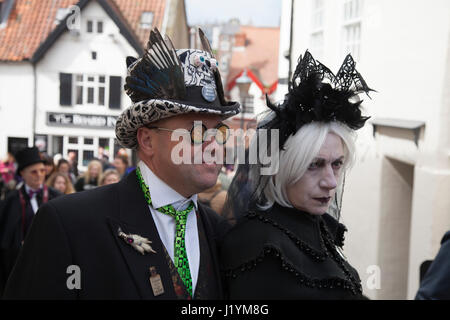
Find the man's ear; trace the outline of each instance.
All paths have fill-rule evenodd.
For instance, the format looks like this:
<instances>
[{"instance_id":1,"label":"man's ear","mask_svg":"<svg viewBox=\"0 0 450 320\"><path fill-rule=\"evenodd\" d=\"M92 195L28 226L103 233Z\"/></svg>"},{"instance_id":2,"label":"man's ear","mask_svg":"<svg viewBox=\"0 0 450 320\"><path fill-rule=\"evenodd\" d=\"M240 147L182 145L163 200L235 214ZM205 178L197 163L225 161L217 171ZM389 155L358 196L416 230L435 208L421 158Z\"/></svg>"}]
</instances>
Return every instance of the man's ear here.
<instances>
[{"instance_id":1,"label":"man's ear","mask_svg":"<svg viewBox=\"0 0 450 320\"><path fill-rule=\"evenodd\" d=\"M138 148L140 152L141 153L147 157L152 157L155 152L155 145L154 136L151 130L145 127L142 127L138 129L137 134Z\"/></svg>"}]
</instances>

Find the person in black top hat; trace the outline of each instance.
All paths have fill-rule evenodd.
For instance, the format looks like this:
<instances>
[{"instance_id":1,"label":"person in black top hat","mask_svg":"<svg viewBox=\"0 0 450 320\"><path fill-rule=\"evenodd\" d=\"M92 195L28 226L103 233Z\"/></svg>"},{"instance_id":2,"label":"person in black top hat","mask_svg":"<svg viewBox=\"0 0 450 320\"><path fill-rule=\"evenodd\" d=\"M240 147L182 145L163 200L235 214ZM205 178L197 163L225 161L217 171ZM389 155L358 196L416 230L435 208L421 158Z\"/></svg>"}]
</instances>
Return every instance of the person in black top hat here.
<instances>
[{"instance_id":1,"label":"person in black top hat","mask_svg":"<svg viewBox=\"0 0 450 320\"><path fill-rule=\"evenodd\" d=\"M215 240L219 216L197 201L197 194L215 185L221 167L221 163L192 162L191 156L200 154L204 148L213 147L219 151L224 147L229 131L222 121L240 112L239 103L225 100L217 63L203 33L199 33L205 50L187 49L175 49L168 38L163 39L158 30L151 31L145 54L139 58L127 57L128 74L125 89L133 103L118 118L116 124L116 137L122 146L136 150L140 161L135 169L119 182L55 199L40 209L5 289L5 299L173 299L219 299L223 296ZM179 162L171 156L177 146L183 146L183 155L191 155ZM180 134L174 142L172 131Z\"/></svg>"},{"instance_id":2,"label":"person in black top hat","mask_svg":"<svg viewBox=\"0 0 450 320\"><path fill-rule=\"evenodd\" d=\"M16 160L18 164L17 172L23 179L23 184L19 189L12 191L4 201L0 205L0 293L4 291L5 284L13 267L19 251L25 239L34 217L39 207L50 200L60 195L58 191L48 187L44 183L46 173L45 164L45 160L42 160L36 147L23 149L16 154Z\"/></svg>"}]
</instances>

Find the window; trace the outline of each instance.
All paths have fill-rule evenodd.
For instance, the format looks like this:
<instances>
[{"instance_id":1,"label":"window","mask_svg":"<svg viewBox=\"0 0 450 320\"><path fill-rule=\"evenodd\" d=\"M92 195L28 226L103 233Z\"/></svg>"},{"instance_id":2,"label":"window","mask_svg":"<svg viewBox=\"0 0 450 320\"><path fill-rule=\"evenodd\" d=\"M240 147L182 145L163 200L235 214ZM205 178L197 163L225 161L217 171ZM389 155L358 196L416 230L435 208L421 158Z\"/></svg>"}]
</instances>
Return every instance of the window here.
<instances>
[{"instance_id":1,"label":"window","mask_svg":"<svg viewBox=\"0 0 450 320\"><path fill-rule=\"evenodd\" d=\"M153 12L152 12L146 11L148 12L142 12L141 16L140 27L144 29L149 29L152 27L153 17Z\"/></svg>"},{"instance_id":2,"label":"window","mask_svg":"<svg viewBox=\"0 0 450 320\"><path fill-rule=\"evenodd\" d=\"M92 145L94 144L94 140L93 138L89 138L85 137L84 140L84 144L87 145Z\"/></svg>"},{"instance_id":3,"label":"window","mask_svg":"<svg viewBox=\"0 0 450 320\"><path fill-rule=\"evenodd\" d=\"M323 29L324 15L324 0L313 0L312 25L313 32L314 31L319 29Z\"/></svg>"},{"instance_id":4,"label":"window","mask_svg":"<svg viewBox=\"0 0 450 320\"><path fill-rule=\"evenodd\" d=\"M361 0L344 0L344 9L343 7L344 15L344 21L348 22L349 21L357 19L359 20L361 16L362 2Z\"/></svg>"},{"instance_id":5,"label":"window","mask_svg":"<svg viewBox=\"0 0 450 320\"><path fill-rule=\"evenodd\" d=\"M60 73L60 106L86 105L107 106L111 109L121 109L121 97L123 89L122 80L121 76L92 75L80 74Z\"/></svg>"},{"instance_id":6,"label":"window","mask_svg":"<svg viewBox=\"0 0 450 320\"><path fill-rule=\"evenodd\" d=\"M87 23L87 31L88 33L92 33L93 31L93 22L92 20L88 20Z\"/></svg>"},{"instance_id":7,"label":"window","mask_svg":"<svg viewBox=\"0 0 450 320\"><path fill-rule=\"evenodd\" d=\"M106 77L103 75L88 75L77 74L75 77L75 88L76 104L79 105L86 104L105 105L105 99L106 89L105 91L106 83L105 84Z\"/></svg>"},{"instance_id":8,"label":"window","mask_svg":"<svg viewBox=\"0 0 450 320\"><path fill-rule=\"evenodd\" d=\"M97 33L103 33L103 22L101 21L97 21Z\"/></svg>"},{"instance_id":9,"label":"window","mask_svg":"<svg viewBox=\"0 0 450 320\"><path fill-rule=\"evenodd\" d=\"M254 96L252 95L248 95L244 98L243 109L243 113L248 114L253 114L254 112Z\"/></svg>"},{"instance_id":10,"label":"window","mask_svg":"<svg viewBox=\"0 0 450 320\"><path fill-rule=\"evenodd\" d=\"M73 144L78 144L78 137L69 137L68 139L68 143Z\"/></svg>"},{"instance_id":11,"label":"window","mask_svg":"<svg viewBox=\"0 0 450 320\"><path fill-rule=\"evenodd\" d=\"M93 51L92 50L91 55L92 60L96 60L97 58L97 52Z\"/></svg>"},{"instance_id":12,"label":"window","mask_svg":"<svg viewBox=\"0 0 450 320\"><path fill-rule=\"evenodd\" d=\"M342 39L343 37L342 45L343 55L349 54L350 52L355 59L359 59L360 53L361 29L361 24L362 10L363 0L344 0L343 11L343 32Z\"/></svg>"},{"instance_id":13,"label":"window","mask_svg":"<svg viewBox=\"0 0 450 320\"><path fill-rule=\"evenodd\" d=\"M316 59L322 59L324 48L324 0L312 0L312 32L310 36L310 50Z\"/></svg>"},{"instance_id":14,"label":"window","mask_svg":"<svg viewBox=\"0 0 450 320\"><path fill-rule=\"evenodd\" d=\"M82 166L86 166L87 167L90 161L94 159L94 151L90 150L83 150Z\"/></svg>"},{"instance_id":15,"label":"window","mask_svg":"<svg viewBox=\"0 0 450 320\"><path fill-rule=\"evenodd\" d=\"M324 35L323 31L319 31L319 32L312 33L310 39L310 50L314 57L319 60L323 58L324 44Z\"/></svg>"},{"instance_id":16,"label":"window","mask_svg":"<svg viewBox=\"0 0 450 320\"><path fill-rule=\"evenodd\" d=\"M87 22L86 29L88 33L103 33L103 21L99 20L89 19L91 20L87 20Z\"/></svg>"}]
</instances>

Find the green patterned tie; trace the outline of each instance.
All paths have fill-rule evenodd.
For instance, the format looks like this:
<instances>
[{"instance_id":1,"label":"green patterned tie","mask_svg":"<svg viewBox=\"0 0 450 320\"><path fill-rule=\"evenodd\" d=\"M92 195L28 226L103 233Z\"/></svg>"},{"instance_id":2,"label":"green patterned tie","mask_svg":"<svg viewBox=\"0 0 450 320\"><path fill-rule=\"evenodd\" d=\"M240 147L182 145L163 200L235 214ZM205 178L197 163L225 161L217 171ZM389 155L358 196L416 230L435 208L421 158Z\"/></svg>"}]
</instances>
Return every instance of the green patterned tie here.
<instances>
[{"instance_id":1,"label":"green patterned tie","mask_svg":"<svg viewBox=\"0 0 450 320\"><path fill-rule=\"evenodd\" d=\"M174 257L174 264L182 280L185 285L190 296L192 296L192 282L185 244L185 236L187 217L189 213L194 207L194 203L191 201L187 209L177 212L171 204L155 209L160 212L171 216L175 218L176 226L176 232L174 250L175 248ZM140 171L139 166L136 171L139 183L149 206L152 203L148 186L145 182Z\"/></svg>"}]
</instances>

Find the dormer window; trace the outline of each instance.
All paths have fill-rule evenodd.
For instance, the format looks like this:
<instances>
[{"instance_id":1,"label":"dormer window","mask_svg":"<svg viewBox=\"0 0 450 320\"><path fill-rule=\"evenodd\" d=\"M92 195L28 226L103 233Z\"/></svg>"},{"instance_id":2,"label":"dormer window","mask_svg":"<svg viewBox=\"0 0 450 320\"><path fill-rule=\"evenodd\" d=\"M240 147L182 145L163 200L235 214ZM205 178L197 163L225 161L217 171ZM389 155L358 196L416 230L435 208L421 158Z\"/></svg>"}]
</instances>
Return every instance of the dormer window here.
<instances>
[{"instance_id":1,"label":"dormer window","mask_svg":"<svg viewBox=\"0 0 450 320\"><path fill-rule=\"evenodd\" d=\"M153 12L147 11L146 12L142 12L141 16L140 27L141 28L145 29L149 29L152 27L153 19Z\"/></svg>"}]
</instances>

